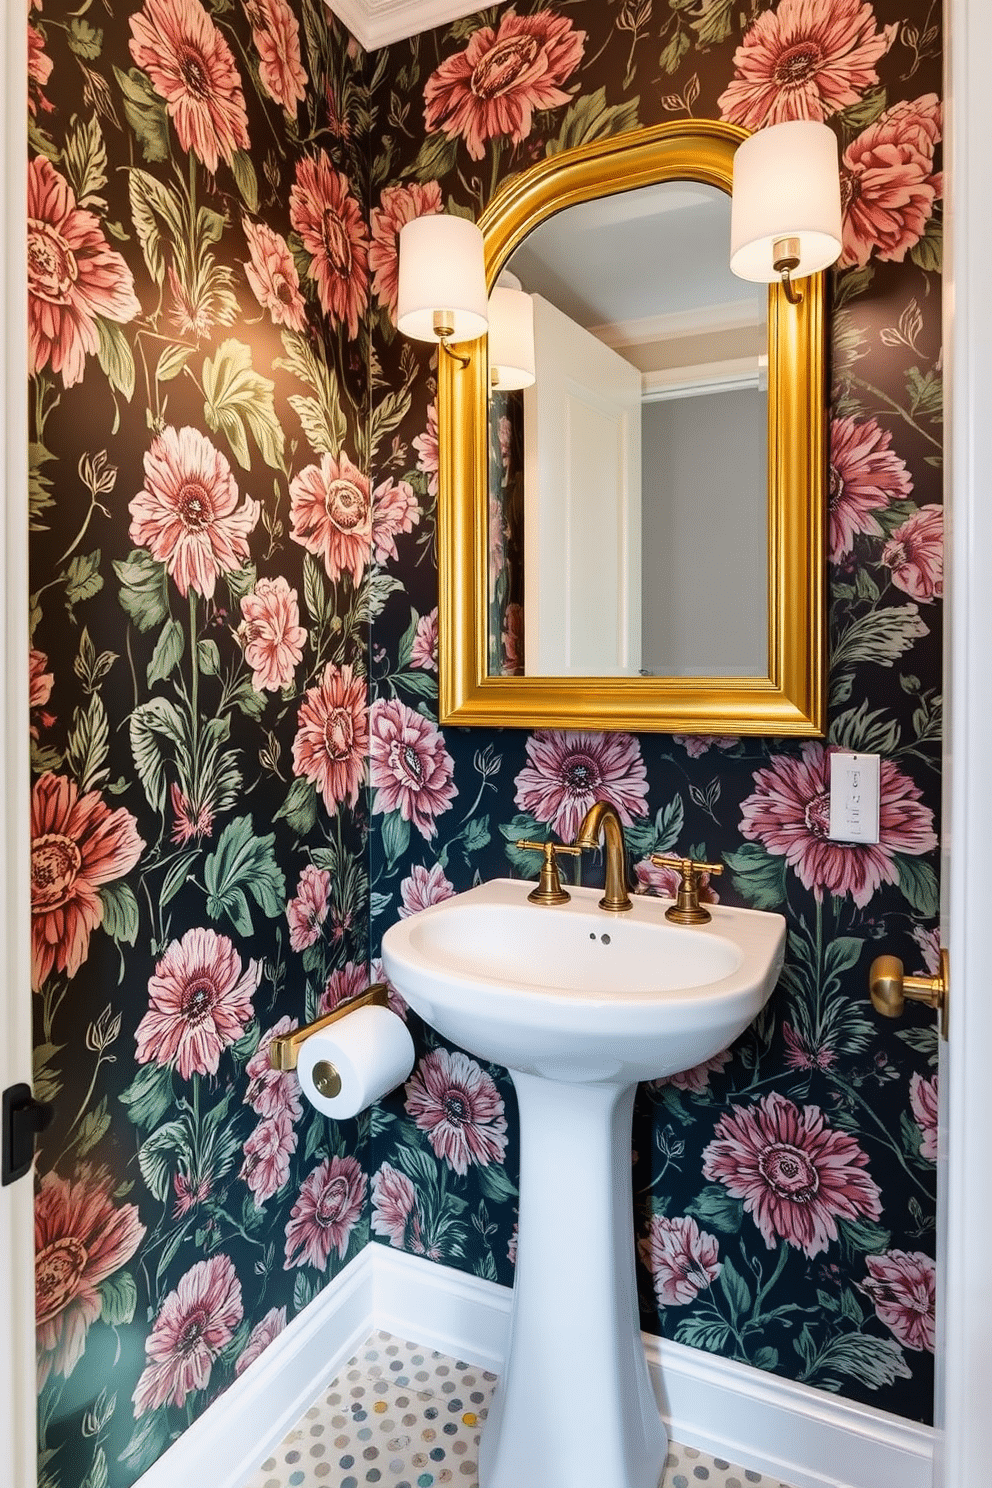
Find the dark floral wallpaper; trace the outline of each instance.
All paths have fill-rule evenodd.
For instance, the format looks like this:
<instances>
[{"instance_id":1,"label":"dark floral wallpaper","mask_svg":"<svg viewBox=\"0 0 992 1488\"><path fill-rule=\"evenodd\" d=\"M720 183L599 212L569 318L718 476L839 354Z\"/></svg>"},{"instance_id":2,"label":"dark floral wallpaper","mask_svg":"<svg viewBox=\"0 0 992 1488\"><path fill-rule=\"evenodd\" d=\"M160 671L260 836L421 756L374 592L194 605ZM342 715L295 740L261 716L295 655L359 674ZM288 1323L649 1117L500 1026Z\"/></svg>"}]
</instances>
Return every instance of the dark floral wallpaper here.
<instances>
[{"instance_id":1,"label":"dark floral wallpaper","mask_svg":"<svg viewBox=\"0 0 992 1488\"><path fill-rule=\"evenodd\" d=\"M939 10L927 0L781 0L776 4L667 0L503 6L367 56L316 0L115 0L91 8L50 0L30 7L29 284L31 407L32 939L38 1093L56 1106L40 1152L36 1227L41 1481L50 1488L126 1488L371 1237L508 1284L514 1271L517 1132L511 1081L417 1026L419 1062L404 1089L356 1121L336 1126L304 1107L295 1079L268 1071L267 1042L366 984L386 925L486 876L537 872L511 842L550 831L567 839L595 795L618 804L644 890L671 888L648 855L673 847L726 864L712 897L784 912L790 925L788 968L769 1010L731 1052L640 1095L634 1135L637 1238L645 1328L921 1420L932 1396L936 1042L925 1013L882 1027L866 1000L865 970L877 948L932 970L936 953L941 564ZM825 838L826 746L816 743L437 728L436 422L431 358L393 333L397 230L410 216L445 209L476 215L505 175L580 140L690 113L761 125L783 117L826 117L842 141L846 248L834 278L831 462L831 744L882 754L882 832L878 847L841 847ZM597 1196L578 1192L563 1244Z\"/></svg>"}]
</instances>

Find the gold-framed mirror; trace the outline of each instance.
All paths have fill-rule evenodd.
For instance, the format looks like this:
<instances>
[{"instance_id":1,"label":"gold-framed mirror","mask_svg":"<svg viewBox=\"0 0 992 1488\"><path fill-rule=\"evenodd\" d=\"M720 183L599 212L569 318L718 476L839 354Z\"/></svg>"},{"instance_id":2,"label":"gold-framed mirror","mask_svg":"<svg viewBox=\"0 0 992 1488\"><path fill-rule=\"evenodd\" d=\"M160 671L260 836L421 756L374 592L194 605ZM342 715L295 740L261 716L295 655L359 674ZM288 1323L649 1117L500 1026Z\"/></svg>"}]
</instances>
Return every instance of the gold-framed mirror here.
<instances>
[{"instance_id":1,"label":"gold-framed mirror","mask_svg":"<svg viewBox=\"0 0 992 1488\"><path fill-rule=\"evenodd\" d=\"M490 479L489 374L486 339L458 347L467 364L440 354L438 400L439 464L438 548L439 570L439 705L442 724L627 730L687 733L814 736L823 734L825 707L826 376L824 282L823 274L801 280L802 302L792 306L779 285L769 287L767 304L767 564L758 581L767 594L761 620L767 631L767 663L744 675L531 675L498 675L490 673ZM490 288L516 249L553 216L580 204L602 201L664 182L695 183L730 195L734 151L746 133L722 122L688 120L619 135L549 157L505 183L481 218ZM698 616L707 613L706 589L694 596ZM652 555L644 553L644 585L651 586ZM585 599L594 614L601 596L589 591Z\"/></svg>"}]
</instances>

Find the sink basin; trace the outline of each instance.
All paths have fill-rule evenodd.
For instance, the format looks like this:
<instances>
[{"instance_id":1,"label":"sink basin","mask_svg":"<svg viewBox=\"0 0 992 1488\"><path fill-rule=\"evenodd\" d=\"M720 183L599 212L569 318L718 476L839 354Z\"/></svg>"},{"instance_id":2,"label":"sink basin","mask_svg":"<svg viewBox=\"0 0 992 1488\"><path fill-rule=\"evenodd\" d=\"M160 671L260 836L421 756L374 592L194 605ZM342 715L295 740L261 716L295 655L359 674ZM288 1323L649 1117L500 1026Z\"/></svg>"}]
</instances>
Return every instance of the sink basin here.
<instances>
[{"instance_id":1,"label":"sink basin","mask_svg":"<svg viewBox=\"0 0 992 1488\"><path fill-rule=\"evenodd\" d=\"M761 1010L777 980L784 956L785 923L781 916L714 905L709 924L683 927L665 920L666 900L641 897L623 914L601 910L598 889L572 888L570 903L544 908L527 902L527 883L495 879L392 925L385 933L381 950L386 973L411 1006L443 1036L480 1058L508 1066L517 1093L520 1123L520 1196L516 1270L508 1356L480 1442L479 1488L657 1488L666 1464L667 1436L651 1386L640 1334L635 1272L630 1147L636 1082L688 1069L725 1048ZM462 1120L463 1107L453 1098L447 1119Z\"/></svg>"},{"instance_id":2,"label":"sink basin","mask_svg":"<svg viewBox=\"0 0 992 1488\"><path fill-rule=\"evenodd\" d=\"M416 1011L445 1037L482 1058L550 1079L640 1081L689 1069L726 1047L752 1020L768 998L781 970L786 930L781 916L712 905L712 921L704 926L677 926L663 917L669 901L636 896L632 911L610 915L597 907L600 890L577 888L566 906L542 907L528 903L522 882L498 878L392 925L382 942L385 971Z\"/></svg>"}]
</instances>

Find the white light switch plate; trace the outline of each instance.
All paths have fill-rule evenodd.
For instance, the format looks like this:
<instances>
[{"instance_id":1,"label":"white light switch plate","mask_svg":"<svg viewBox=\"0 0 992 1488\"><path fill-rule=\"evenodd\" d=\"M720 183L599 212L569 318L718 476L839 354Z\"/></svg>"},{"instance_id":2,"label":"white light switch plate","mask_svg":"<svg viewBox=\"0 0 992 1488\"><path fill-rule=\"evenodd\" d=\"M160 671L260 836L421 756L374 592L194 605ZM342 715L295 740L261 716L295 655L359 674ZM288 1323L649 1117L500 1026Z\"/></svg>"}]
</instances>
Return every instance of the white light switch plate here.
<instances>
[{"instance_id":1,"label":"white light switch plate","mask_svg":"<svg viewBox=\"0 0 992 1488\"><path fill-rule=\"evenodd\" d=\"M829 838L839 841L876 843L879 839L880 757L876 754L835 751L830 753L830 791Z\"/></svg>"}]
</instances>

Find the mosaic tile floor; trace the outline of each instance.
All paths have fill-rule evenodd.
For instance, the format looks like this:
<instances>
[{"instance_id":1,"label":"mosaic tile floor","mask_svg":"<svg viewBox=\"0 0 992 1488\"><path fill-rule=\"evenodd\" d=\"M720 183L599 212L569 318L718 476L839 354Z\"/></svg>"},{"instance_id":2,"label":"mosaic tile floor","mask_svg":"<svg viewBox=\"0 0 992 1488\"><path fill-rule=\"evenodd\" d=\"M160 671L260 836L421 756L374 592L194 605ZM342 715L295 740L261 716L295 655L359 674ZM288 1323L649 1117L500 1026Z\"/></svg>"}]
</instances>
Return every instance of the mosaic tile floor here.
<instances>
[{"instance_id":1,"label":"mosaic tile floor","mask_svg":"<svg viewBox=\"0 0 992 1488\"><path fill-rule=\"evenodd\" d=\"M434 1488L445 1483L477 1488L477 1445L496 1379L491 1373L377 1330L271 1455L244 1488L361 1488L375 1484L382 1488ZM787 1488L772 1478L741 1469L690 1448L671 1445L661 1488Z\"/></svg>"}]
</instances>

